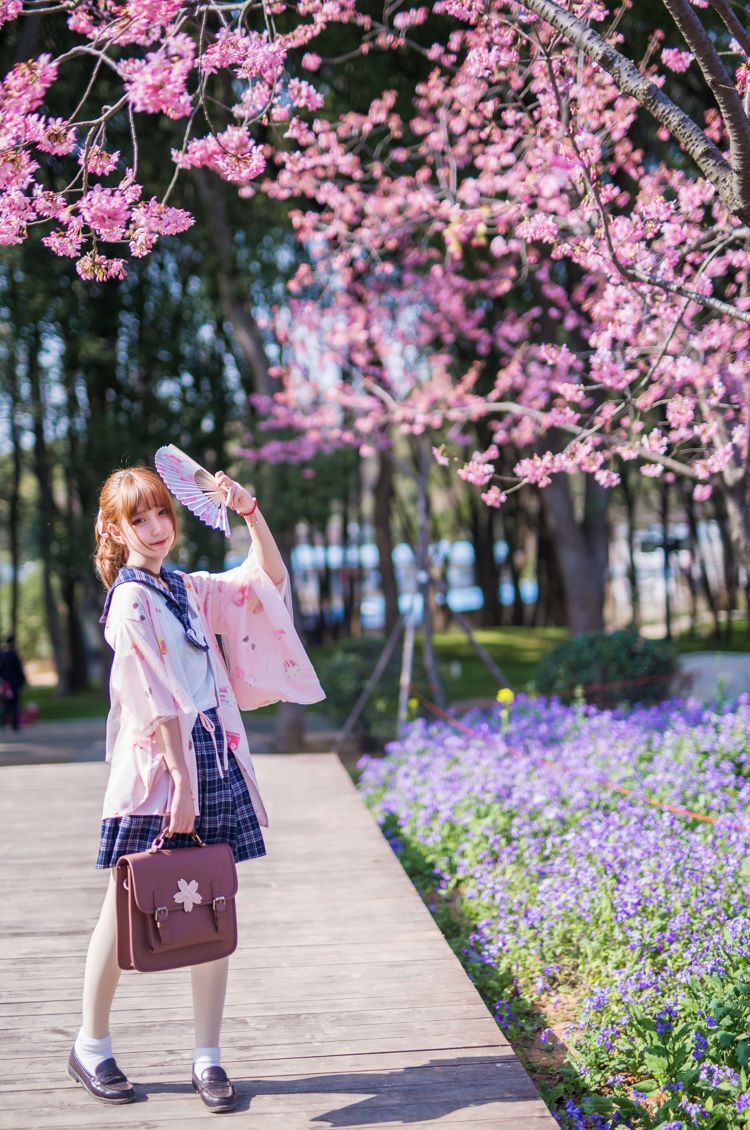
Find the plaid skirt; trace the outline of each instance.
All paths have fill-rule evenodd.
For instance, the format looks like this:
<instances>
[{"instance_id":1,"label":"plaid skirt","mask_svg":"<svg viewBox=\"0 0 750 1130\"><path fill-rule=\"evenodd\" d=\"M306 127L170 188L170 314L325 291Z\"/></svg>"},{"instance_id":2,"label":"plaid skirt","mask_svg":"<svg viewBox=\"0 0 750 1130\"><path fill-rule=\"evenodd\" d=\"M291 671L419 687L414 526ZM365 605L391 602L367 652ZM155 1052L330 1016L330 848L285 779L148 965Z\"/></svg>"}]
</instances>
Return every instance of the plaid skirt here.
<instances>
[{"instance_id":1,"label":"plaid skirt","mask_svg":"<svg viewBox=\"0 0 750 1130\"><path fill-rule=\"evenodd\" d=\"M197 762L200 814L196 819L195 830L206 844L227 842L232 848L236 862L265 856L266 850L260 826L242 772L230 750L228 754L228 770L224 770L223 778L219 776L214 745L211 735L198 719L191 733ZM101 823L101 834L96 867L103 869L114 867L120 856L146 850L158 835L169 818L156 814L104 818ZM190 834L178 834L164 839L164 848L178 848L196 846ZM223 740L221 724L215 707L204 712L216 727L215 738L221 755Z\"/></svg>"}]
</instances>

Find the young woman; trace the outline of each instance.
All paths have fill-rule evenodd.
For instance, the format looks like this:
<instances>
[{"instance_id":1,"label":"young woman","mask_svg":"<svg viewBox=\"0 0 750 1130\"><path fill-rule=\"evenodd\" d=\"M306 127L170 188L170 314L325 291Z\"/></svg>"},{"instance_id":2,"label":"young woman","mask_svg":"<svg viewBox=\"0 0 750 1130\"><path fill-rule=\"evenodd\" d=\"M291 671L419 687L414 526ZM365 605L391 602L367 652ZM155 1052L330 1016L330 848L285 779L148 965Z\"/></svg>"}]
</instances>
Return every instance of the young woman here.
<instances>
[{"instance_id":1,"label":"young woman","mask_svg":"<svg viewBox=\"0 0 750 1130\"><path fill-rule=\"evenodd\" d=\"M121 855L145 850L164 827L167 834L164 847L191 847L194 829L205 843L229 842L237 862L266 854L261 827L268 825L239 711L281 700L310 704L325 697L293 625L288 575L275 542L254 497L221 472L217 476L231 507L245 518L251 534L250 554L238 568L219 574L167 571L162 564L178 538L172 499L161 479L149 469L135 467L113 472L102 487L96 530L96 569L108 592L101 620L114 655L110 683L111 707L107 722L107 759L112 765L105 795L97 868L112 869L102 909L89 946L84 977L82 1024L69 1056L68 1074L98 1100L118 1105L136 1100L134 1089L113 1058L109 1016L120 973L116 958L114 865ZM237 1094L220 1063L220 1032L228 974L228 958L191 968L195 1031L192 1086L211 1111L229 1111L236 1105Z\"/></svg>"}]
</instances>

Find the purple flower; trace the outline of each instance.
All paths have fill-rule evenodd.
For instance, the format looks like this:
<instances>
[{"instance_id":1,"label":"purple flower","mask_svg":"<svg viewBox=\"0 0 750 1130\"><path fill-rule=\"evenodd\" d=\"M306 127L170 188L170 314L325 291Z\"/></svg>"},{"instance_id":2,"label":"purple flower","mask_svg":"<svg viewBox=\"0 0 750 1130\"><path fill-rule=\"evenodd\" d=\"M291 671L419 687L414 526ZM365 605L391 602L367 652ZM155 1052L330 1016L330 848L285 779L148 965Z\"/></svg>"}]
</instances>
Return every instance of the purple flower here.
<instances>
[{"instance_id":1,"label":"purple flower","mask_svg":"<svg viewBox=\"0 0 750 1130\"><path fill-rule=\"evenodd\" d=\"M701 1081L706 1083L713 1088L718 1087L721 1083L726 1082L733 1086L738 1086L740 1081L738 1073L728 1066L722 1066L709 1063L702 1063L699 1074Z\"/></svg>"},{"instance_id":2,"label":"purple flower","mask_svg":"<svg viewBox=\"0 0 750 1130\"><path fill-rule=\"evenodd\" d=\"M572 1024L578 1073L598 1074L608 1052L632 1057L631 1068L638 1071L640 1049L654 1039L640 1027L644 1015L653 1017L657 1036L666 1039L676 1026L689 981L699 989L708 976L734 981L750 957L750 876L745 866L750 845L750 713L750 697L712 709L691 701L671 700L657 706L607 711L518 696L506 728L497 713L470 712L461 719L476 735L470 738L446 725L419 718L407 726L383 758L362 758L359 788L377 819L388 826L391 843L408 846L434 870L435 879L426 895L435 910L445 907L445 892L457 895L467 927L461 946L463 965L494 1002L504 989L532 1001L551 991L585 1000ZM738 1085L733 1074L710 1062L707 1031L717 1027L716 1017L699 1011L716 995L714 986L698 1004L700 1029L693 1034L692 1063L701 1065L703 1087ZM717 824L699 823L669 810L644 803L643 796L673 807L698 810L714 817ZM684 1125L696 1125L702 1108L689 1088L683 1092ZM521 1024L504 999L493 1008L500 1025ZM573 1103L566 1126L594 1126L592 1119Z\"/></svg>"}]
</instances>

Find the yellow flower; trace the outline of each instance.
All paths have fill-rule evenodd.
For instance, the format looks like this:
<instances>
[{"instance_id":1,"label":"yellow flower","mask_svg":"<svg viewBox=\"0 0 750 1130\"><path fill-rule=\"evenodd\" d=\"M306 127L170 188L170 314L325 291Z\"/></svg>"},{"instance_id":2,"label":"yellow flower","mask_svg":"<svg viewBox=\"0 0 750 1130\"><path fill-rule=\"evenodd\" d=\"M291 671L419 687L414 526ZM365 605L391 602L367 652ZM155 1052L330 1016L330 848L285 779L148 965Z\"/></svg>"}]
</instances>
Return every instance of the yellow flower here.
<instances>
[{"instance_id":1,"label":"yellow flower","mask_svg":"<svg viewBox=\"0 0 750 1130\"><path fill-rule=\"evenodd\" d=\"M503 705L508 705L512 704L515 698L514 692L508 687L503 687L498 690L496 697L497 702Z\"/></svg>"},{"instance_id":2,"label":"yellow flower","mask_svg":"<svg viewBox=\"0 0 750 1130\"><path fill-rule=\"evenodd\" d=\"M408 699L408 708L413 711L417 710L419 706L419 701L416 697L412 697Z\"/></svg>"}]
</instances>

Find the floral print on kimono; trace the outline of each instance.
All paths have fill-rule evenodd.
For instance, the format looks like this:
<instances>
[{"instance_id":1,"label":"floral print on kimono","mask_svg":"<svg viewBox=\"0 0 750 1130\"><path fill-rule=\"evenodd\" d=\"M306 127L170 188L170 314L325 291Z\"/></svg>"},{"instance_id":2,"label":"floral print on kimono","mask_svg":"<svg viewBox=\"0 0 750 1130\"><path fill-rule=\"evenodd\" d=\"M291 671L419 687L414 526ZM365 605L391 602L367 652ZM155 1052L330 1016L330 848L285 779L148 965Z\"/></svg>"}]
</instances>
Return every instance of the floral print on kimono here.
<instances>
[{"instance_id":1,"label":"floral print on kimono","mask_svg":"<svg viewBox=\"0 0 750 1130\"><path fill-rule=\"evenodd\" d=\"M183 574L191 616L199 622L209 648L207 653L217 691L218 709L227 750L231 749L246 781L260 824L268 826L268 817L259 792L240 709L253 709L279 700L306 703L318 702L325 696L293 623L289 580L286 572L277 586L261 568L252 551L239 567L219 574L203 572ZM162 722L177 718L197 816L199 812L196 759L190 738L198 713L189 687L182 684L157 631L160 598L157 586L125 580L109 596L104 637L115 650L110 681L111 710L107 722L107 760L112 763L102 816L167 813L170 809L172 784L156 734Z\"/></svg>"}]
</instances>

